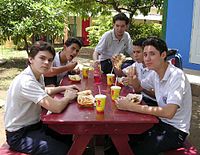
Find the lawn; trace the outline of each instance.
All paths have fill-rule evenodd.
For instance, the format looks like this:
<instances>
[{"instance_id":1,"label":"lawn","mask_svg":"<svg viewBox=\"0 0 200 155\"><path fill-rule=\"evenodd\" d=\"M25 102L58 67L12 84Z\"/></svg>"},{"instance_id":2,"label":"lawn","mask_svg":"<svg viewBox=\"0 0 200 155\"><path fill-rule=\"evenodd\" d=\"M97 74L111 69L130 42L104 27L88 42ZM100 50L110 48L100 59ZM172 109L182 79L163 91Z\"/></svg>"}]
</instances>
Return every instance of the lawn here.
<instances>
[{"instance_id":1,"label":"lawn","mask_svg":"<svg viewBox=\"0 0 200 155\"><path fill-rule=\"evenodd\" d=\"M6 60L6 63L2 65L0 64L0 99L4 100L5 99L5 95L7 90L8 89L10 84L14 77L20 73L21 71L25 69L27 65L26 60L27 62L27 52L24 50L20 51L9 48L5 48L2 46L0 46L0 59ZM56 48L56 51L60 50L62 48Z\"/></svg>"}]
</instances>

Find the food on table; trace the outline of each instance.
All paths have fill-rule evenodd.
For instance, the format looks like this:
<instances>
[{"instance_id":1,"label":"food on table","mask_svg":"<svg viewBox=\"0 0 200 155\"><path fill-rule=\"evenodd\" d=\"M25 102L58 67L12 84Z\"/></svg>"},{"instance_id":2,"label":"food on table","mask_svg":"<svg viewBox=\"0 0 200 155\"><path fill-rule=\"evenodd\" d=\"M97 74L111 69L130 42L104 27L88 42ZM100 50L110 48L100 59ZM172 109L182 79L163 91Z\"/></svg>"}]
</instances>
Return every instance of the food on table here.
<instances>
[{"instance_id":1,"label":"food on table","mask_svg":"<svg viewBox=\"0 0 200 155\"><path fill-rule=\"evenodd\" d=\"M122 85L124 85L123 80L125 77L118 77L117 80L118 83Z\"/></svg>"},{"instance_id":2,"label":"food on table","mask_svg":"<svg viewBox=\"0 0 200 155\"><path fill-rule=\"evenodd\" d=\"M72 81L80 81L81 79L80 75L76 75L78 74L74 75L68 75L69 79Z\"/></svg>"},{"instance_id":3,"label":"food on table","mask_svg":"<svg viewBox=\"0 0 200 155\"><path fill-rule=\"evenodd\" d=\"M121 66L124 61L125 61L126 57L124 54L121 53L113 57L113 67L114 65L117 69L121 69Z\"/></svg>"},{"instance_id":4,"label":"food on table","mask_svg":"<svg viewBox=\"0 0 200 155\"><path fill-rule=\"evenodd\" d=\"M90 90L83 90L85 91L78 92L78 95L77 100L78 104L82 107L93 107L94 105L95 99L92 94L92 91Z\"/></svg>"},{"instance_id":5,"label":"food on table","mask_svg":"<svg viewBox=\"0 0 200 155\"><path fill-rule=\"evenodd\" d=\"M142 99L142 95L140 94L135 94L129 93L126 97L131 103L135 104L139 104L140 103Z\"/></svg>"}]
</instances>

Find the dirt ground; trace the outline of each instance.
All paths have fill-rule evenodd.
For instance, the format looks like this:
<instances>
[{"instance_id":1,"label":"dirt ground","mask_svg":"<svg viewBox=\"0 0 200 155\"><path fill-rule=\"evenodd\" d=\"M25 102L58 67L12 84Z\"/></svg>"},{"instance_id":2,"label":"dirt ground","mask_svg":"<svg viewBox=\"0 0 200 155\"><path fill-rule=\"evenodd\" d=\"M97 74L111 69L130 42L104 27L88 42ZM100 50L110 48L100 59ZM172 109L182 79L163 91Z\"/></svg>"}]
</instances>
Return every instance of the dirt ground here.
<instances>
[{"instance_id":1,"label":"dirt ground","mask_svg":"<svg viewBox=\"0 0 200 155\"><path fill-rule=\"evenodd\" d=\"M200 95L196 96L193 96L193 103L192 114L191 127L190 131L189 140L197 149L200 153L200 137L199 139L200 133ZM4 114L4 110L1 106L0 111L0 145L2 145L5 141L5 133L3 119ZM78 59L83 63L89 63L87 54L86 56L84 57L88 59ZM5 95L5 90L4 92L0 91L0 95ZM200 90L199 88L198 90Z\"/></svg>"}]
</instances>

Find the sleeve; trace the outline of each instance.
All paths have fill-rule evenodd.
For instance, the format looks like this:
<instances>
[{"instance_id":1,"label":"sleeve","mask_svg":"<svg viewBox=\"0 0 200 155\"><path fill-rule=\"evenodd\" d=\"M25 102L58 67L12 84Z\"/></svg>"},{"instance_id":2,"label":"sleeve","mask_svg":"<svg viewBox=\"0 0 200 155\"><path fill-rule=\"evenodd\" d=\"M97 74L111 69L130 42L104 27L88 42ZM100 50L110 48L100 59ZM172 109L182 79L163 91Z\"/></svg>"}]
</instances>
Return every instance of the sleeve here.
<instances>
[{"instance_id":1,"label":"sleeve","mask_svg":"<svg viewBox=\"0 0 200 155\"><path fill-rule=\"evenodd\" d=\"M47 96L49 95L44 91L46 90L42 89L42 84L40 87L40 83L36 81L32 80L28 80L25 82L23 82L22 86L20 92L21 90L21 95L28 100L29 100L35 103L36 104L41 100Z\"/></svg>"},{"instance_id":2,"label":"sleeve","mask_svg":"<svg viewBox=\"0 0 200 155\"><path fill-rule=\"evenodd\" d=\"M128 32L127 31L128 41L128 47L127 52L130 56L133 52L133 45L132 40Z\"/></svg>"},{"instance_id":3,"label":"sleeve","mask_svg":"<svg viewBox=\"0 0 200 155\"><path fill-rule=\"evenodd\" d=\"M106 32L106 34L105 32L99 41L96 47L95 46L95 51L99 53L100 54L102 54L105 50L107 47L107 41L106 41L108 37L108 32Z\"/></svg>"},{"instance_id":4,"label":"sleeve","mask_svg":"<svg viewBox=\"0 0 200 155\"><path fill-rule=\"evenodd\" d=\"M141 80L141 87L147 90L154 89L154 85L155 75L153 72L151 73L145 78Z\"/></svg>"},{"instance_id":5,"label":"sleeve","mask_svg":"<svg viewBox=\"0 0 200 155\"><path fill-rule=\"evenodd\" d=\"M185 80L186 82L185 76L180 74L177 74L173 76L174 78L170 81L169 88L170 86L167 98L167 103L169 104L171 103L179 105L180 108L183 98L183 96L185 92L186 83Z\"/></svg>"}]
</instances>

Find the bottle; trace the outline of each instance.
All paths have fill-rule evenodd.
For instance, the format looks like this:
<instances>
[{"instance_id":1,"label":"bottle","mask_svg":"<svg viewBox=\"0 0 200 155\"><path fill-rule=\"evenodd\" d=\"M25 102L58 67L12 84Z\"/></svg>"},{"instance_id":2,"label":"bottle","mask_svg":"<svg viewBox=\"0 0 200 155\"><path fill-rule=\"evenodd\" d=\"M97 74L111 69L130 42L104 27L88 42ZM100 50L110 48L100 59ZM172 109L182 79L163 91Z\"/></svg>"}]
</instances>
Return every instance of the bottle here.
<instances>
[{"instance_id":1,"label":"bottle","mask_svg":"<svg viewBox=\"0 0 200 155\"><path fill-rule=\"evenodd\" d=\"M96 65L94 67L94 80L95 84L101 84L101 68L100 64Z\"/></svg>"}]
</instances>

